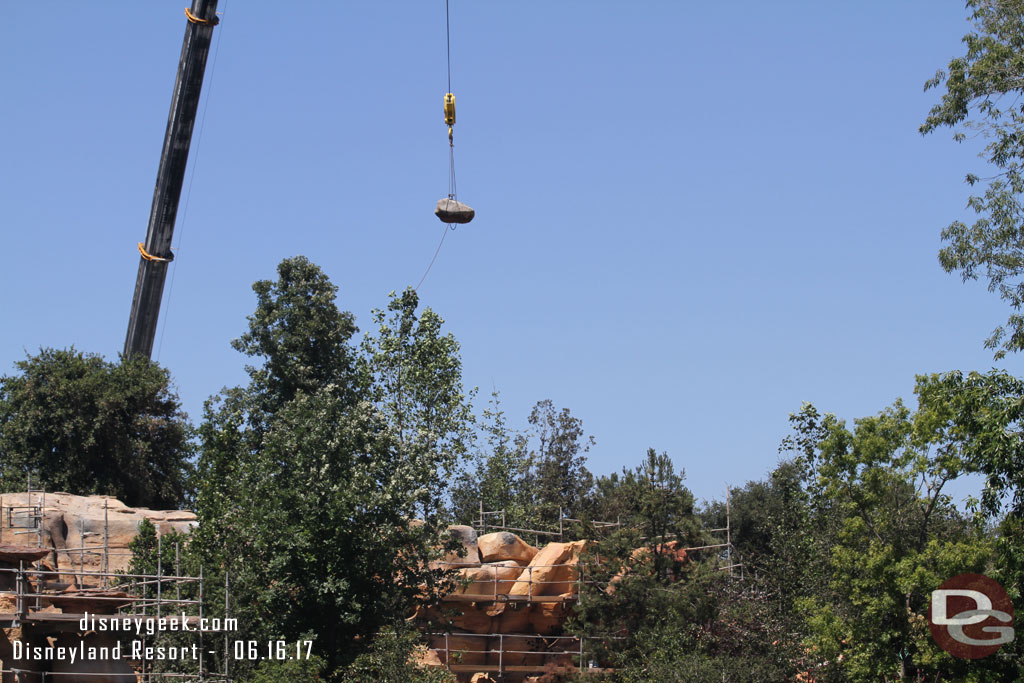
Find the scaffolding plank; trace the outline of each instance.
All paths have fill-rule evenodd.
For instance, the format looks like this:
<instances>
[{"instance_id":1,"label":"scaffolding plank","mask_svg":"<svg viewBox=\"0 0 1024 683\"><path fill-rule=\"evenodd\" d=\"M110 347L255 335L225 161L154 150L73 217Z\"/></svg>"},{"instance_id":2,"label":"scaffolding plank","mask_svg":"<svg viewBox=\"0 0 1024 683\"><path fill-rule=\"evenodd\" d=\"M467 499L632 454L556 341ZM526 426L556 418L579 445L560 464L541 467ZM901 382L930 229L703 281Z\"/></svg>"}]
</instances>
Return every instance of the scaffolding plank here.
<instances>
[{"instance_id":1,"label":"scaffolding plank","mask_svg":"<svg viewBox=\"0 0 1024 683\"><path fill-rule=\"evenodd\" d=\"M518 602L542 603L576 602L578 595L543 595L537 596L500 594L496 595L466 594L451 594L442 598L442 602L478 603L499 602L507 602L511 603Z\"/></svg>"},{"instance_id":2,"label":"scaffolding plank","mask_svg":"<svg viewBox=\"0 0 1024 683\"><path fill-rule=\"evenodd\" d=\"M614 673L615 669L607 668L588 668L580 669L574 666L539 666L517 665L500 666L496 664L490 665L483 664L479 665L451 664L446 667L453 673L498 672L511 673L566 673L582 671L587 673L604 674Z\"/></svg>"}]
</instances>

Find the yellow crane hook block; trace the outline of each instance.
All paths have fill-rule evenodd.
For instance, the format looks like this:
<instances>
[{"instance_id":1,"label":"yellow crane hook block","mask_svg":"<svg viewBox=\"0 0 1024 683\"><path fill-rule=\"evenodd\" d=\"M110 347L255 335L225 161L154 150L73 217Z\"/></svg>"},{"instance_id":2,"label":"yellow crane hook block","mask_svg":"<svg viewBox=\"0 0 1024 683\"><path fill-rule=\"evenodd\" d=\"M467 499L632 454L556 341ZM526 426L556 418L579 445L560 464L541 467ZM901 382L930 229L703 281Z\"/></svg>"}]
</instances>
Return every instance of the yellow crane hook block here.
<instances>
[{"instance_id":1,"label":"yellow crane hook block","mask_svg":"<svg viewBox=\"0 0 1024 683\"><path fill-rule=\"evenodd\" d=\"M453 138L453 126L456 120L455 113L455 101L453 93L446 93L444 100L444 108L445 122L448 126L448 135L450 142Z\"/></svg>"},{"instance_id":2,"label":"yellow crane hook block","mask_svg":"<svg viewBox=\"0 0 1024 683\"><path fill-rule=\"evenodd\" d=\"M452 224L466 224L473 220L476 212L470 207L449 197L440 199L437 203L435 213L442 222Z\"/></svg>"},{"instance_id":3,"label":"yellow crane hook block","mask_svg":"<svg viewBox=\"0 0 1024 683\"><path fill-rule=\"evenodd\" d=\"M453 93L446 93L444 100L444 107L445 123L450 126L454 125L456 121L455 112L455 99Z\"/></svg>"}]
</instances>

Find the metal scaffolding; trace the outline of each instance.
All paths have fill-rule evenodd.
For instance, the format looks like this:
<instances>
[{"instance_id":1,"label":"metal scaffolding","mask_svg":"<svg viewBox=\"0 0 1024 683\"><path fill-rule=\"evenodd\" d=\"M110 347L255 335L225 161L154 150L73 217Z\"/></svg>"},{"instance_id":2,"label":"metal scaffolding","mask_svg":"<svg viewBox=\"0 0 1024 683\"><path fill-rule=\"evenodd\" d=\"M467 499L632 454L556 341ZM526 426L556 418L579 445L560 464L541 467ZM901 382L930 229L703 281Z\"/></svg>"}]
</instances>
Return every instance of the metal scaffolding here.
<instances>
[{"instance_id":1,"label":"metal scaffolding","mask_svg":"<svg viewBox=\"0 0 1024 683\"><path fill-rule=\"evenodd\" d=\"M201 568L198 576L184 575L181 570L181 547L175 541L173 567L165 567L163 535L156 534L155 573L136 573L111 569L112 557L122 567L133 554L127 545L110 544L109 504L104 500L103 531L87 532L79 519L79 547L58 548L45 536L46 492L28 487L26 501L0 496L0 629L20 629L36 638L76 630L83 619L115 620L128 618L141 629L142 638L150 638L163 631L161 622L172 630L195 631L198 657L194 673L152 671L145 661L135 663L131 681L181 680L186 681L230 681L228 631L232 630L229 612L229 582L225 574L225 617L213 620L204 615L204 581ZM117 677L117 673L62 672L31 670L5 660L0 671L0 679L22 682L87 680L93 676ZM222 631L225 635L222 671L209 671L204 658L209 649L203 638ZM52 553L55 567L45 562ZM171 622L177 622L177 628L170 628Z\"/></svg>"}]
</instances>

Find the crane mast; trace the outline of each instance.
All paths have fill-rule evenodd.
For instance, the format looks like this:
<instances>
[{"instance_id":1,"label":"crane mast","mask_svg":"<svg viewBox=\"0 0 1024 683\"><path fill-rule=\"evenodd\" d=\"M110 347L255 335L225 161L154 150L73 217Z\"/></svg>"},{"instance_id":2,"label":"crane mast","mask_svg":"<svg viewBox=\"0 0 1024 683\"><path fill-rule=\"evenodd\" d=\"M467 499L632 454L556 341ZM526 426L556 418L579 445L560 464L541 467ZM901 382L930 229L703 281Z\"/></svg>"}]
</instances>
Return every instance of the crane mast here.
<instances>
[{"instance_id":1,"label":"crane mast","mask_svg":"<svg viewBox=\"0 0 1024 683\"><path fill-rule=\"evenodd\" d=\"M191 9L186 9L187 23L157 177L145 242L140 244L140 261L124 349L125 357L139 354L151 358L168 264L173 260L171 244L203 79L214 27L218 21L216 14L217 0L192 0Z\"/></svg>"}]
</instances>

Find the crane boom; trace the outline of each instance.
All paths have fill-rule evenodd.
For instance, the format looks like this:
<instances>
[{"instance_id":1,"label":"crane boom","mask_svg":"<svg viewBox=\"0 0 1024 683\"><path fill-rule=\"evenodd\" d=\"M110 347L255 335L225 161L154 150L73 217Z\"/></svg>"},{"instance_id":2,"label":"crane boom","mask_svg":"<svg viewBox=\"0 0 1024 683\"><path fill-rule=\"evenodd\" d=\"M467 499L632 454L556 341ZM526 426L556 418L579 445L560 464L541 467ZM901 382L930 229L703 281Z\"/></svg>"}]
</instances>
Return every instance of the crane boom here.
<instances>
[{"instance_id":1,"label":"crane boom","mask_svg":"<svg viewBox=\"0 0 1024 683\"><path fill-rule=\"evenodd\" d=\"M140 246L140 261L124 349L125 356L141 354L151 358L168 264L173 259L171 244L176 217L213 29L218 21L216 14L217 0L192 0L191 10L186 9L187 23L158 172L145 243Z\"/></svg>"}]
</instances>

